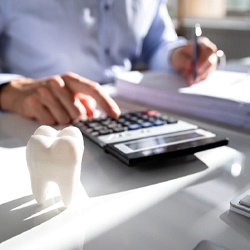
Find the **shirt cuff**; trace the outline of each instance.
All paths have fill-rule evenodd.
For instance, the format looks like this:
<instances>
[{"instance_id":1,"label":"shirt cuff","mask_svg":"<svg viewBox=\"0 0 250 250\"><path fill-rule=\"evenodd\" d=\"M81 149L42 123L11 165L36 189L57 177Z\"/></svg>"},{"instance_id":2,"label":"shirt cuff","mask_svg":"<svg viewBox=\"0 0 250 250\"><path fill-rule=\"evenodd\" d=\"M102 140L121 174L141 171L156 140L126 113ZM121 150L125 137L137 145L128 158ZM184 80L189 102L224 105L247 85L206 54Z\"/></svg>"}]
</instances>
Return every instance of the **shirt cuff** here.
<instances>
[{"instance_id":1,"label":"shirt cuff","mask_svg":"<svg viewBox=\"0 0 250 250\"><path fill-rule=\"evenodd\" d=\"M23 78L24 78L24 76L15 74L10 74L0 73L0 111L2 111L1 104L1 92L2 88L4 85L5 84L12 80Z\"/></svg>"},{"instance_id":2,"label":"shirt cuff","mask_svg":"<svg viewBox=\"0 0 250 250\"><path fill-rule=\"evenodd\" d=\"M16 74L10 74L4 73L0 73L0 85L8 82L12 80L23 78L24 78L24 76Z\"/></svg>"},{"instance_id":3,"label":"shirt cuff","mask_svg":"<svg viewBox=\"0 0 250 250\"><path fill-rule=\"evenodd\" d=\"M181 37L179 37L178 40L172 41L174 42L163 43L158 49L155 53L150 61L149 65L149 69L152 70L159 71L176 72L172 65L170 61L170 56L173 50L178 47L183 46L187 44L187 40L185 38Z\"/></svg>"}]
</instances>

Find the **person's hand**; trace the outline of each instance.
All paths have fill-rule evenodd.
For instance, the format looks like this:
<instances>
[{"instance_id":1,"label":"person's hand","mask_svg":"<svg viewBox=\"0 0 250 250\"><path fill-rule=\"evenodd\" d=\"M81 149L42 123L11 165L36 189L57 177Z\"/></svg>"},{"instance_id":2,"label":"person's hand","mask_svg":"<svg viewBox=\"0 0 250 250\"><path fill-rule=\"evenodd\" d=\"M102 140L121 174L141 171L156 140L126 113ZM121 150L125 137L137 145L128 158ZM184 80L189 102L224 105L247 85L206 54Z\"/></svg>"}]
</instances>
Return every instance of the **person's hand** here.
<instances>
[{"instance_id":1,"label":"person's hand","mask_svg":"<svg viewBox=\"0 0 250 250\"><path fill-rule=\"evenodd\" d=\"M179 47L173 50L170 60L174 69L186 78L187 85L190 85L196 82L206 79L209 74L216 68L217 62L217 54L216 56L217 49L216 45L209 40L208 38L204 37L200 37L198 42L199 46L198 49L197 71L197 78L195 79L193 78L192 69L193 46L193 41L188 41L188 43L184 46Z\"/></svg>"},{"instance_id":2,"label":"person's hand","mask_svg":"<svg viewBox=\"0 0 250 250\"><path fill-rule=\"evenodd\" d=\"M55 124L67 124L74 120L83 116L92 117L97 103L110 117L117 118L120 114L120 109L113 99L104 92L101 86L97 83L73 73L67 73L67 74L48 77L49 78L35 80L26 78L22 79L14 80L2 87L1 96L0 100L2 109L8 111L14 112L26 117L38 120L42 124L52 125Z\"/></svg>"}]
</instances>

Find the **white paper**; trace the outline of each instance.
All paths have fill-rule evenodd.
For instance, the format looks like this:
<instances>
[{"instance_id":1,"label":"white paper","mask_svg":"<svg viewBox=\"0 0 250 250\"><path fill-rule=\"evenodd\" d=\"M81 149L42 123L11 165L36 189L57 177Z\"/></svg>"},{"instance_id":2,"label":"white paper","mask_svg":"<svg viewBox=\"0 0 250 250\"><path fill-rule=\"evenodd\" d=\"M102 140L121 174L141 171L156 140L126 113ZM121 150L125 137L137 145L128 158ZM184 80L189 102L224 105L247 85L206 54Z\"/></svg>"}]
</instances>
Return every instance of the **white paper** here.
<instances>
[{"instance_id":1,"label":"white paper","mask_svg":"<svg viewBox=\"0 0 250 250\"><path fill-rule=\"evenodd\" d=\"M230 100L242 103L250 103L250 74L247 74L235 72L216 71L210 75L207 79L191 86L190 87L182 88L179 91L182 93L208 96L217 98Z\"/></svg>"}]
</instances>

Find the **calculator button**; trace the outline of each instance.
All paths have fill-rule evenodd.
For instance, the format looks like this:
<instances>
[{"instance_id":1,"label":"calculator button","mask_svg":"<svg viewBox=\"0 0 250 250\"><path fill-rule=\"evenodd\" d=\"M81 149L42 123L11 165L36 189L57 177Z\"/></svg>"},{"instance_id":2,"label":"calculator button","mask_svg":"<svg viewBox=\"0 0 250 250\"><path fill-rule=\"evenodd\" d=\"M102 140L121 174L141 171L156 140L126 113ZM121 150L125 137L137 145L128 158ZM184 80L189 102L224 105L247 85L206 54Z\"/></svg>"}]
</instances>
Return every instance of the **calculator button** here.
<instances>
[{"instance_id":1,"label":"calculator button","mask_svg":"<svg viewBox=\"0 0 250 250\"><path fill-rule=\"evenodd\" d=\"M147 116L158 116L159 114L159 112L154 110L150 110L145 112Z\"/></svg>"},{"instance_id":2,"label":"calculator button","mask_svg":"<svg viewBox=\"0 0 250 250\"><path fill-rule=\"evenodd\" d=\"M101 122L101 124L105 126L109 125L111 122L111 121L112 120L108 119Z\"/></svg>"},{"instance_id":3,"label":"calculator button","mask_svg":"<svg viewBox=\"0 0 250 250\"><path fill-rule=\"evenodd\" d=\"M145 114L142 114L140 117L140 119L146 120L150 119L148 118L150 117Z\"/></svg>"},{"instance_id":4,"label":"calculator button","mask_svg":"<svg viewBox=\"0 0 250 250\"><path fill-rule=\"evenodd\" d=\"M146 121L153 122L156 120L156 117L151 116L153 117L147 117L149 118L144 120Z\"/></svg>"},{"instance_id":5,"label":"calculator button","mask_svg":"<svg viewBox=\"0 0 250 250\"><path fill-rule=\"evenodd\" d=\"M126 121L123 123L121 123L125 126L127 126L131 124L131 122L130 121Z\"/></svg>"},{"instance_id":6,"label":"calculator button","mask_svg":"<svg viewBox=\"0 0 250 250\"><path fill-rule=\"evenodd\" d=\"M121 127L115 127L114 129L113 127L113 132L117 133L126 131L127 128Z\"/></svg>"},{"instance_id":7,"label":"calculator button","mask_svg":"<svg viewBox=\"0 0 250 250\"><path fill-rule=\"evenodd\" d=\"M154 124L150 122L145 122L140 124L142 128L145 128L152 127Z\"/></svg>"},{"instance_id":8,"label":"calculator button","mask_svg":"<svg viewBox=\"0 0 250 250\"><path fill-rule=\"evenodd\" d=\"M105 128L106 127L104 127L101 125L97 126L99 125L92 127L94 129L92 130L99 131Z\"/></svg>"},{"instance_id":9,"label":"calculator button","mask_svg":"<svg viewBox=\"0 0 250 250\"><path fill-rule=\"evenodd\" d=\"M126 119L124 118L119 117L117 120L117 122L122 123L126 122Z\"/></svg>"},{"instance_id":10,"label":"calculator button","mask_svg":"<svg viewBox=\"0 0 250 250\"><path fill-rule=\"evenodd\" d=\"M128 126L128 130L135 130L140 128L142 127L138 124L129 124Z\"/></svg>"},{"instance_id":11,"label":"calculator button","mask_svg":"<svg viewBox=\"0 0 250 250\"><path fill-rule=\"evenodd\" d=\"M162 120L156 119L158 120L153 121L154 125L156 126L160 126L165 124L166 123Z\"/></svg>"},{"instance_id":12,"label":"calculator button","mask_svg":"<svg viewBox=\"0 0 250 250\"><path fill-rule=\"evenodd\" d=\"M175 118L171 116L169 116L165 115L161 117L163 120L167 122L167 124L173 124L178 122L179 121Z\"/></svg>"},{"instance_id":13,"label":"calculator button","mask_svg":"<svg viewBox=\"0 0 250 250\"><path fill-rule=\"evenodd\" d=\"M167 121L168 124L173 124L178 122L178 120L177 119L173 117L169 117Z\"/></svg>"},{"instance_id":14,"label":"calculator button","mask_svg":"<svg viewBox=\"0 0 250 250\"><path fill-rule=\"evenodd\" d=\"M99 133L99 135L104 135L111 134L113 131L109 129L102 129L98 131Z\"/></svg>"},{"instance_id":15,"label":"calculator button","mask_svg":"<svg viewBox=\"0 0 250 250\"><path fill-rule=\"evenodd\" d=\"M100 123L98 122L89 122L87 125L92 128L99 126L100 126Z\"/></svg>"},{"instance_id":16,"label":"calculator button","mask_svg":"<svg viewBox=\"0 0 250 250\"><path fill-rule=\"evenodd\" d=\"M88 128L88 127L81 123L79 123L74 126L77 126L80 130L84 130L84 131L90 128Z\"/></svg>"},{"instance_id":17,"label":"calculator button","mask_svg":"<svg viewBox=\"0 0 250 250\"><path fill-rule=\"evenodd\" d=\"M82 130L83 131L87 133L91 133L95 131L94 130L93 128L83 128L85 129L81 128Z\"/></svg>"},{"instance_id":18,"label":"calculator button","mask_svg":"<svg viewBox=\"0 0 250 250\"><path fill-rule=\"evenodd\" d=\"M140 124L144 123L144 122L148 120L145 120L138 118L137 123Z\"/></svg>"},{"instance_id":19,"label":"calculator button","mask_svg":"<svg viewBox=\"0 0 250 250\"><path fill-rule=\"evenodd\" d=\"M120 117L120 118L124 118L125 120L130 119L131 115L132 114L126 113L124 115L123 113Z\"/></svg>"},{"instance_id":20,"label":"calculator button","mask_svg":"<svg viewBox=\"0 0 250 250\"><path fill-rule=\"evenodd\" d=\"M138 117L134 116L129 117L129 120L133 122L137 122L138 121Z\"/></svg>"},{"instance_id":21,"label":"calculator button","mask_svg":"<svg viewBox=\"0 0 250 250\"><path fill-rule=\"evenodd\" d=\"M91 132L90 135L95 137L98 136L99 136L99 132L95 131L93 132Z\"/></svg>"}]
</instances>

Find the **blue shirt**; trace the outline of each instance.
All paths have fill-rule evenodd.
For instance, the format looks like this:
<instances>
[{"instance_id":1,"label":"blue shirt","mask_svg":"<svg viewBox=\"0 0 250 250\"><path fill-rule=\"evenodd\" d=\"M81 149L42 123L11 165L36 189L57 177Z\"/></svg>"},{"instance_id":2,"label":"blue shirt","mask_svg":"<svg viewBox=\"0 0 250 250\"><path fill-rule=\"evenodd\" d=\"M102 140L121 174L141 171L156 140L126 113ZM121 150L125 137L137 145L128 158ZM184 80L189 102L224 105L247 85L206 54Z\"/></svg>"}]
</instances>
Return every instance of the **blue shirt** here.
<instances>
[{"instance_id":1,"label":"blue shirt","mask_svg":"<svg viewBox=\"0 0 250 250\"><path fill-rule=\"evenodd\" d=\"M186 42L178 38L166 7L166 1L154 0L21 0L8 0L0 2L0 73L18 74L26 77L39 78L71 71L96 81L103 83L111 81L117 72L131 69L135 62L142 61L151 70L167 70L171 69L169 62L169 54L172 49Z\"/></svg>"}]
</instances>

